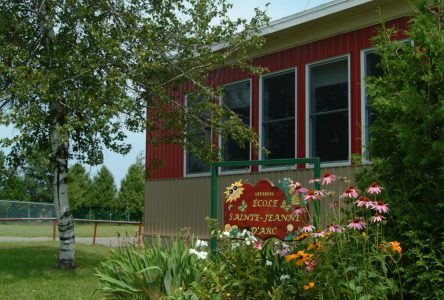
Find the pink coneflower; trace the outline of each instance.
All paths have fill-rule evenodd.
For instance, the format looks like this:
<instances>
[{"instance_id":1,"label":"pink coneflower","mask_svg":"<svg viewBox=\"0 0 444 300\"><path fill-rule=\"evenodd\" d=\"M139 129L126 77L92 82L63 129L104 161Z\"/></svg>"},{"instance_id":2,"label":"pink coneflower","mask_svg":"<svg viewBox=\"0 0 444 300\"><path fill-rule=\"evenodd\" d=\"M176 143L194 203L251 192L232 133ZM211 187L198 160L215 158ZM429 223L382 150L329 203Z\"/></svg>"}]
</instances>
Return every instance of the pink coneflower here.
<instances>
[{"instance_id":1,"label":"pink coneflower","mask_svg":"<svg viewBox=\"0 0 444 300\"><path fill-rule=\"evenodd\" d=\"M256 241L254 244L254 248L260 250L262 249L262 242L260 241Z\"/></svg>"},{"instance_id":2,"label":"pink coneflower","mask_svg":"<svg viewBox=\"0 0 444 300\"><path fill-rule=\"evenodd\" d=\"M329 208L333 209L340 206L342 202L341 200L337 200L329 204Z\"/></svg>"},{"instance_id":3,"label":"pink coneflower","mask_svg":"<svg viewBox=\"0 0 444 300\"><path fill-rule=\"evenodd\" d=\"M322 183L321 183L322 185L327 184L329 184L335 181L336 181L337 177L336 175L333 175L328 172L325 172L322 179Z\"/></svg>"},{"instance_id":4,"label":"pink coneflower","mask_svg":"<svg viewBox=\"0 0 444 300\"><path fill-rule=\"evenodd\" d=\"M356 189L354 187L350 186L339 198L350 198L354 199L358 198L358 194Z\"/></svg>"},{"instance_id":5,"label":"pink coneflower","mask_svg":"<svg viewBox=\"0 0 444 300\"><path fill-rule=\"evenodd\" d=\"M315 228L314 226L309 224L305 224L302 228L301 231L302 233L307 232L312 232L316 229Z\"/></svg>"},{"instance_id":6,"label":"pink coneflower","mask_svg":"<svg viewBox=\"0 0 444 300\"><path fill-rule=\"evenodd\" d=\"M315 193L318 197L323 197L325 196L327 192L326 191L322 189L323 190L316 190Z\"/></svg>"},{"instance_id":7,"label":"pink coneflower","mask_svg":"<svg viewBox=\"0 0 444 300\"><path fill-rule=\"evenodd\" d=\"M372 209L376 210L379 213L387 213L389 211L388 204L386 204L381 200L376 201L378 202L372 202Z\"/></svg>"},{"instance_id":8,"label":"pink coneflower","mask_svg":"<svg viewBox=\"0 0 444 300\"><path fill-rule=\"evenodd\" d=\"M315 192L314 190L308 190L304 198L304 201L311 200L315 200L319 199L319 198Z\"/></svg>"},{"instance_id":9,"label":"pink coneflower","mask_svg":"<svg viewBox=\"0 0 444 300\"><path fill-rule=\"evenodd\" d=\"M309 184L312 184L316 182L320 182L322 180L318 178L314 178L310 180L309 179Z\"/></svg>"},{"instance_id":10,"label":"pink coneflower","mask_svg":"<svg viewBox=\"0 0 444 300\"><path fill-rule=\"evenodd\" d=\"M304 188L301 183L297 182L294 183L289 186L295 189L295 193L296 192L300 194L309 192L308 191L308 189Z\"/></svg>"},{"instance_id":11,"label":"pink coneflower","mask_svg":"<svg viewBox=\"0 0 444 300\"><path fill-rule=\"evenodd\" d=\"M328 231L337 233L341 233L343 230L343 229L340 225L336 224L329 224L327 227Z\"/></svg>"},{"instance_id":12,"label":"pink coneflower","mask_svg":"<svg viewBox=\"0 0 444 300\"><path fill-rule=\"evenodd\" d=\"M366 227L366 223L360 218L354 218L351 223L346 226L350 229L359 230L360 230L364 229Z\"/></svg>"},{"instance_id":13,"label":"pink coneflower","mask_svg":"<svg viewBox=\"0 0 444 300\"><path fill-rule=\"evenodd\" d=\"M320 230L316 231L311 234L313 238L314 237L325 237L326 232L324 231L318 231Z\"/></svg>"},{"instance_id":14,"label":"pink coneflower","mask_svg":"<svg viewBox=\"0 0 444 300\"><path fill-rule=\"evenodd\" d=\"M376 181L372 182L370 186L367 190L368 193L371 194L380 194L382 189L384 189L378 185Z\"/></svg>"},{"instance_id":15,"label":"pink coneflower","mask_svg":"<svg viewBox=\"0 0 444 300\"><path fill-rule=\"evenodd\" d=\"M296 206L295 207L293 213L294 215L299 216L305 214L307 211L305 207L302 207L298 205Z\"/></svg>"},{"instance_id":16,"label":"pink coneflower","mask_svg":"<svg viewBox=\"0 0 444 300\"><path fill-rule=\"evenodd\" d=\"M377 213L371 218L371 222L375 223L382 222L383 218L384 219L386 218L384 217L378 213Z\"/></svg>"},{"instance_id":17,"label":"pink coneflower","mask_svg":"<svg viewBox=\"0 0 444 300\"><path fill-rule=\"evenodd\" d=\"M313 269L316 265L317 264L317 260L315 259L310 261L305 261L307 271L309 271L313 270Z\"/></svg>"},{"instance_id":18,"label":"pink coneflower","mask_svg":"<svg viewBox=\"0 0 444 300\"><path fill-rule=\"evenodd\" d=\"M372 207L372 201L367 197L359 197L359 199L358 200L354 202L359 207L365 206L367 208Z\"/></svg>"}]
</instances>

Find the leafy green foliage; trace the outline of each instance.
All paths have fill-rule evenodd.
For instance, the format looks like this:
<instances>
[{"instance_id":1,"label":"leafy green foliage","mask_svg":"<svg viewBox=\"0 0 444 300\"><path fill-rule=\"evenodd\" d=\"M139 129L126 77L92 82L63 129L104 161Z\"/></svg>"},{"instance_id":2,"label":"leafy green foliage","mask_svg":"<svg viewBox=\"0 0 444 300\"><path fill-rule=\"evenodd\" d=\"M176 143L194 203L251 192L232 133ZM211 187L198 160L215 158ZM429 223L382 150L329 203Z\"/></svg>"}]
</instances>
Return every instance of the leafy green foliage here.
<instances>
[{"instance_id":1,"label":"leafy green foliage","mask_svg":"<svg viewBox=\"0 0 444 300\"><path fill-rule=\"evenodd\" d=\"M144 246L138 247L134 245L127 245L114 251L110 259L102 263L98 269L96 274L104 286L100 289L111 299L169 299L169 297L189 288L192 283L200 279L200 273L196 268L196 260L195 256L189 254L189 246L184 239L177 239L168 246L162 244L160 238L158 238L146 248Z\"/></svg>"},{"instance_id":2,"label":"leafy green foliage","mask_svg":"<svg viewBox=\"0 0 444 300\"><path fill-rule=\"evenodd\" d=\"M374 164L368 171L382 182L391 192L391 208L396 221L388 233L393 236L401 236L406 249L404 264L405 276L404 281L408 283L405 291L416 298L420 295L424 299L433 298L431 290L423 288L432 280L427 276L418 276L418 271L423 269L417 264L419 257L428 257L436 270L441 270L439 264L434 263L433 257L439 257L444 230L444 224L441 219L444 214L444 184L444 98L444 33L443 29L444 5L438 1L433 1L434 7L426 6L426 1L419 1L416 11L410 22L406 34L411 43L392 40L395 29L383 28L374 41L376 51L381 57L380 66L384 72L383 76L376 78L370 78L368 87L376 117L374 124L371 128L371 146L370 150ZM420 235L428 247L423 247L419 241L411 238L412 234L416 236ZM438 281L433 289L444 290L442 281Z\"/></svg>"},{"instance_id":3,"label":"leafy green foliage","mask_svg":"<svg viewBox=\"0 0 444 300\"><path fill-rule=\"evenodd\" d=\"M102 148L106 147L116 152L127 153L131 147L121 142L125 139L124 127L134 132L146 129L153 134L151 141L153 147L162 142L183 143L187 133L184 124L185 116L198 114L191 110L185 110L182 102L173 95L183 83L192 83L195 91L205 95L207 106L213 113L205 122L225 135L231 132L250 139L255 135L235 118L227 125L220 116L223 110L220 106L211 104L218 93L212 88L206 77L215 69L226 67L237 67L253 72L260 71L248 63L248 51L260 45L263 40L257 36L259 30L268 20L263 12L257 11L255 17L248 21L243 19L231 20L226 15L231 6L223 0L116 1L97 3L93 1L64 1L40 1L2 2L0 6L0 125L12 124L17 130L17 136L1 140L6 145L12 147L10 156L17 165L22 156L31 155L31 148L50 153L51 134L56 132L61 141L70 143L69 156L92 165L100 164L103 159ZM154 112L146 123L146 105ZM192 143L189 137L186 145Z\"/></svg>"}]
</instances>

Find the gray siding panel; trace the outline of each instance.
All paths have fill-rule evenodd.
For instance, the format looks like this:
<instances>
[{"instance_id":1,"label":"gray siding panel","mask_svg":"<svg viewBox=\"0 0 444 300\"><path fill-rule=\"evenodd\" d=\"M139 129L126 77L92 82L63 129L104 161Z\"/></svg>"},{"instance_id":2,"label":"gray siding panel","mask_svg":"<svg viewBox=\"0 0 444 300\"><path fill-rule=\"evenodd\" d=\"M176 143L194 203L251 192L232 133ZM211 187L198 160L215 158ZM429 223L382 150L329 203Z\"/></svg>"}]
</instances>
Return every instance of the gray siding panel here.
<instances>
[{"instance_id":1,"label":"gray siding panel","mask_svg":"<svg viewBox=\"0 0 444 300\"><path fill-rule=\"evenodd\" d=\"M144 232L145 236L151 236L155 235L166 236L174 236L178 235L181 229L186 227L190 227L193 234L202 238L210 236L205 219L210 213L210 177L205 177L199 177L161 180L149 180L145 182L145 211ZM283 171L273 171L258 173L253 173L230 175L220 175L218 178L218 212L219 222L222 227L223 221L223 214L224 194L225 188L235 181L242 179L243 181L254 185L260 179L266 178L277 184L278 180L287 177L300 182L305 186L309 186L308 182L313 176L313 169L297 170L291 169ZM348 177L353 180L357 167L331 167L330 168L321 170L321 175L326 170L335 175ZM321 222L324 226L329 222L328 203L321 201ZM336 193L336 199L341 194L348 184L342 183L336 183L327 189L333 189Z\"/></svg>"}]
</instances>

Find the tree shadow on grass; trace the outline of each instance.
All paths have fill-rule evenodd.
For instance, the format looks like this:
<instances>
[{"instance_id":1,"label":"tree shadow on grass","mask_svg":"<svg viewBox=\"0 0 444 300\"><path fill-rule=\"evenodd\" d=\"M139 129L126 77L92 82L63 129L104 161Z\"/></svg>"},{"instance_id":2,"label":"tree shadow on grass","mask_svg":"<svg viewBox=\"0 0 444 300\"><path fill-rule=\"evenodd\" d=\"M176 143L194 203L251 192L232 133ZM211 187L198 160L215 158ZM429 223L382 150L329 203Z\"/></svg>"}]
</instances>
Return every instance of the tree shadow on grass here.
<instances>
[{"instance_id":1,"label":"tree shadow on grass","mask_svg":"<svg viewBox=\"0 0 444 300\"><path fill-rule=\"evenodd\" d=\"M24 244L18 246L14 245L7 247L0 247L0 281L4 284L12 283L18 280L25 280L32 279L41 280L59 278L61 279L65 277L74 280L78 277L83 278L86 276L92 276L96 267L106 258L102 253L95 253L92 251L87 251L76 248L76 260L77 268L73 270L60 270L55 267L58 255L58 249L56 245L52 246L34 246Z\"/></svg>"}]
</instances>

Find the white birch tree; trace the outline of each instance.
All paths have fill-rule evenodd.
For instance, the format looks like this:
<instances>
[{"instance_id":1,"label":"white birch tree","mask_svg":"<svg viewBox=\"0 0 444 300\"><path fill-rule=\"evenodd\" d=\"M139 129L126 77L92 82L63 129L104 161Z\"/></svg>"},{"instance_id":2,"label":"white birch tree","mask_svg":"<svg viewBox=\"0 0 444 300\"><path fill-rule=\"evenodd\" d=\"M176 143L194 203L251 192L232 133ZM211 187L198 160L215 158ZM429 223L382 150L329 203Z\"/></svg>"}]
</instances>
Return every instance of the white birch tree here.
<instances>
[{"instance_id":1,"label":"white birch tree","mask_svg":"<svg viewBox=\"0 0 444 300\"><path fill-rule=\"evenodd\" d=\"M54 179L54 202L56 206L60 239L59 268L71 268L75 266L74 237L74 224L68 200L68 159L74 159L92 165L101 164L103 146L124 155L131 147L121 142L125 139L125 130L157 132L151 140L153 147L165 142L182 144L206 159L217 156L217 149L213 148L199 151L200 147L193 147L193 138L187 138L186 122L200 126L206 122L226 137L230 136L244 142L254 138L254 133L243 126L238 117L213 103L216 94L208 85L207 74L216 68L237 66L251 72L259 71L247 62L248 50L259 45L262 40L256 36L268 18L259 10L252 20L231 20L226 16L230 6L223 0L36 0L0 1L0 125L13 125L17 130L15 136L1 140L1 144L10 148L9 164L18 165L35 151L50 154ZM206 105L203 109L211 111L207 119L198 119L199 114L190 109L186 111L180 102L169 94L185 82L192 82L196 92L205 95ZM146 107L156 112L146 119ZM223 45L223 50L215 51L214 45Z\"/></svg>"}]
</instances>

